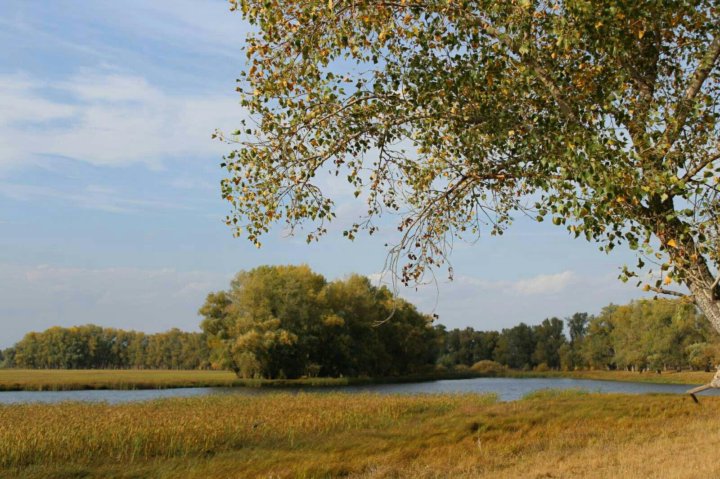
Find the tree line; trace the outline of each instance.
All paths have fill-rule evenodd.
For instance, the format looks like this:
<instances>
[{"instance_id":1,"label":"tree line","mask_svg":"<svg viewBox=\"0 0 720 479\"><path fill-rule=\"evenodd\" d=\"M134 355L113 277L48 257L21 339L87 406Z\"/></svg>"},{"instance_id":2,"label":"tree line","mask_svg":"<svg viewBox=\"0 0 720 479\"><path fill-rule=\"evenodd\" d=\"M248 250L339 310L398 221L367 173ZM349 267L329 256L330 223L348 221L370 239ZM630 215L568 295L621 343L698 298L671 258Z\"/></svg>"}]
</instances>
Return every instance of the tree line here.
<instances>
[{"instance_id":1,"label":"tree line","mask_svg":"<svg viewBox=\"0 0 720 479\"><path fill-rule=\"evenodd\" d=\"M330 282L306 266L264 266L238 273L227 290L210 293L200 311L202 333L185 332L175 329L155 335L89 325L70 328L53 327L43 332L30 332L18 344L0 353L0 366L30 368L91 368L228 369L245 378L296 378L306 376L398 376L444 369L461 369L488 360L513 369L627 369L631 370L710 369L720 361L720 337L693 304L679 300L641 300L623 306L609 305L595 316L579 312L565 319L549 318L536 325L521 324L498 331L480 331L470 328L448 330L444 325L433 325L433 318L418 311L413 305L394 296L388 288L374 286L367 278L356 275Z\"/></svg>"},{"instance_id":2,"label":"tree line","mask_svg":"<svg viewBox=\"0 0 720 479\"><path fill-rule=\"evenodd\" d=\"M101 327L93 324L68 328L53 327L41 332L30 332L13 347L0 353L0 363L7 367L54 369L191 369L209 368L207 340L203 334L172 329L166 332L154 334Z\"/></svg>"},{"instance_id":3,"label":"tree line","mask_svg":"<svg viewBox=\"0 0 720 479\"><path fill-rule=\"evenodd\" d=\"M720 362L720 337L693 304L678 300L656 299L635 301L623 306L608 305L596 317L580 312L562 320L555 318L546 319L537 325L531 326L524 323L499 331L476 331L472 328L446 330L441 325L437 328L443 340L438 364L447 367L473 364L479 361L490 360L514 369L556 369L560 370L591 369L661 370L672 369L690 369L709 370Z\"/></svg>"}]
</instances>

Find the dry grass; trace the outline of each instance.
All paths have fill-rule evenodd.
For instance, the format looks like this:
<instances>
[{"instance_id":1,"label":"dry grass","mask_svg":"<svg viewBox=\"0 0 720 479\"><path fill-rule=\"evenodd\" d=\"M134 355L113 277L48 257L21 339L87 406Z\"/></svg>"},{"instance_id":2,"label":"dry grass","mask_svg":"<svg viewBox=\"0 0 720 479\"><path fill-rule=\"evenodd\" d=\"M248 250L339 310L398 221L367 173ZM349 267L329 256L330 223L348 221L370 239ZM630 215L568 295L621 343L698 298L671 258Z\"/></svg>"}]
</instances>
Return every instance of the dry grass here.
<instances>
[{"instance_id":1,"label":"dry grass","mask_svg":"<svg viewBox=\"0 0 720 479\"><path fill-rule=\"evenodd\" d=\"M258 477L451 478L659 478L719 477L720 467L714 457L720 437L720 398L705 398L696 406L688 397L653 395L600 395L566 391L533 394L528 400L496 404L491 397L474 395L391 396L327 394L274 394L261 397L229 396L166 400L122 405L78 404L0 406L0 478L86 477L129 478L133 477L244 478Z\"/></svg>"},{"instance_id":2,"label":"dry grass","mask_svg":"<svg viewBox=\"0 0 720 479\"><path fill-rule=\"evenodd\" d=\"M232 385L237 378L232 372L226 371L191 370L66 370L41 369L0 369L0 390L66 390L89 389L143 389L173 387L186 387L227 386Z\"/></svg>"},{"instance_id":3,"label":"dry grass","mask_svg":"<svg viewBox=\"0 0 720 479\"><path fill-rule=\"evenodd\" d=\"M666 371L659 374L655 372L642 372L595 370L589 370L585 371L568 371L522 372L512 371L507 374L514 377L558 377L578 379L604 380L630 382L642 382L672 384L703 384L708 383L712 378L715 372L691 371Z\"/></svg>"}]
</instances>

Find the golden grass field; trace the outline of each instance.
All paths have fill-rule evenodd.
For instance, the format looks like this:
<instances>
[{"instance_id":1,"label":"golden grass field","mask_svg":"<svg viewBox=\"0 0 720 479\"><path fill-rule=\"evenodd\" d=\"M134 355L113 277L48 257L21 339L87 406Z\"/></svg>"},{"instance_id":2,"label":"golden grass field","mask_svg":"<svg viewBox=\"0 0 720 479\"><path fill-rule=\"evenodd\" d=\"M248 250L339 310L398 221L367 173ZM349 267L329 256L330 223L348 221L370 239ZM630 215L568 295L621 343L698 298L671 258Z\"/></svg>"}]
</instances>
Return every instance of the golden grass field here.
<instances>
[{"instance_id":1,"label":"golden grass field","mask_svg":"<svg viewBox=\"0 0 720 479\"><path fill-rule=\"evenodd\" d=\"M587 370L585 371L557 371L535 372L515 372L511 371L508 375L518 377L560 377L578 379L607 380L614 381L639 382L674 384L702 384L707 383L713 378L714 372L692 371L666 371L660 374L653 372L607 371L608 370Z\"/></svg>"},{"instance_id":2,"label":"golden grass field","mask_svg":"<svg viewBox=\"0 0 720 479\"><path fill-rule=\"evenodd\" d=\"M84 389L134 389L176 387L232 386L237 379L236 375L229 371L191 370L67 370L42 369L0 369L0 390L61 390Z\"/></svg>"},{"instance_id":3,"label":"golden grass field","mask_svg":"<svg viewBox=\"0 0 720 479\"><path fill-rule=\"evenodd\" d=\"M27 369L0 369L0 390L67 390L90 389L143 389L189 387L265 386L322 385L336 386L355 383L374 382L374 379L319 378L296 380L240 380L230 371L188 370L49 370ZM507 371L504 375L512 377L564 377L584 379L649 382L683 384L702 384L710 381L714 373L696 372L666 372L659 374L648 372L643 373L620 371L527 372ZM392 381L401 380L423 380L480 377L471 371L464 371L459 374L451 372L443 374L401 378L385 378Z\"/></svg>"},{"instance_id":4,"label":"golden grass field","mask_svg":"<svg viewBox=\"0 0 720 479\"><path fill-rule=\"evenodd\" d=\"M598 395L566 390L535 393L521 401L498 403L493 397L469 394L453 395L400 396L274 393L260 397L224 395L114 405L77 403L0 406L0 478L327 478L331 477L372 478L708 478L720 476L720 465L715 458L720 440L720 398L703 398L698 406L687 396L663 395Z\"/></svg>"}]
</instances>

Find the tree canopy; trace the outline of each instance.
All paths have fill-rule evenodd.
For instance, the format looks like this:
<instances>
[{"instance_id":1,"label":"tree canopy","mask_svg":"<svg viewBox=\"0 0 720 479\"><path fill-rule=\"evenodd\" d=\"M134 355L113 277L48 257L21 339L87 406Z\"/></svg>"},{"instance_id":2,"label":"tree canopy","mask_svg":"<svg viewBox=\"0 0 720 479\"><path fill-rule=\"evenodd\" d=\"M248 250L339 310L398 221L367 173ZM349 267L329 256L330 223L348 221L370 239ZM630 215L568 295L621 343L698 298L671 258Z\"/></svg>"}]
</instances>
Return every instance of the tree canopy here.
<instances>
[{"instance_id":1,"label":"tree canopy","mask_svg":"<svg viewBox=\"0 0 720 479\"><path fill-rule=\"evenodd\" d=\"M67 328L53 327L41 332L30 332L12 348L6 351L5 365L26 368L59 369L126 369L130 368L147 369L190 369L209 368L209 351L206 338L203 334L181 331L175 328L165 332L152 334L101 327L92 324Z\"/></svg>"},{"instance_id":2,"label":"tree canopy","mask_svg":"<svg viewBox=\"0 0 720 479\"><path fill-rule=\"evenodd\" d=\"M609 251L621 243L639 252L637 267L626 267L621 276L658 293L683 294L669 287L674 282L686 285L704 314L720 329L718 266L720 259L719 211L720 149L718 144L720 16L715 0L507 0L337 0L229 0L256 27L247 39L248 66L237 86L251 119L238 130L220 137L238 145L223 161L228 173L221 190L234 209L226 222L256 245L276 220L294 227L307 221L314 225L307 238L310 242L326 232L326 222L336 216L334 199L320 188L318 178L328 172L346 179L367 204L367 213L343 234L352 239L362 229L375 233L379 214L399 213L399 239L391 252L403 282L421 281L426 269L445 262L454 237L474 237L484 230L500 235L518 213L551 221ZM652 280L641 279L651 267Z\"/></svg>"},{"instance_id":3,"label":"tree canopy","mask_svg":"<svg viewBox=\"0 0 720 479\"><path fill-rule=\"evenodd\" d=\"M295 378L302 376L387 376L413 373L434 364L436 355L435 336L431 318L418 312L413 305L392 295L388 288L372 286L367 278L355 275L330 283L306 266L264 266L238 273L228 291L210 294L199 313L204 317L201 327L208 337L214 365L234 370L240 377Z\"/></svg>"}]
</instances>

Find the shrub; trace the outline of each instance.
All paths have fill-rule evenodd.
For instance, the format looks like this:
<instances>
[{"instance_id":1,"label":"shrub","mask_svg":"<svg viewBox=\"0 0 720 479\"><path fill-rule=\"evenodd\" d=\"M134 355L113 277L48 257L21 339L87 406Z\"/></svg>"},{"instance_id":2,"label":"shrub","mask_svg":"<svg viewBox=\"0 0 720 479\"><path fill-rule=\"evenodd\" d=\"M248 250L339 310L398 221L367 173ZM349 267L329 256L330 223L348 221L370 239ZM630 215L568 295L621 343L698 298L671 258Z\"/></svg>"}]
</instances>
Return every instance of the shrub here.
<instances>
[{"instance_id":1,"label":"shrub","mask_svg":"<svg viewBox=\"0 0 720 479\"><path fill-rule=\"evenodd\" d=\"M501 364L497 362L490 360L482 360L475 363L471 368L475 372L491 376L499 375L505 372L506 368Z\"/></svg>"},{"instance_id":2,"label":"shrub","mask_svg":"<svg viewBox=\"0 0 720 479\"><path fill-rule=\"evenodd\" d=\"M539 372L545 372L550 370L549 365L548 367L547 363L543 362L544 363L541 363L535 367L535 370Z\"/></svg>"}]
</instances>

